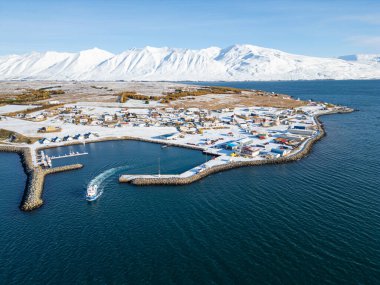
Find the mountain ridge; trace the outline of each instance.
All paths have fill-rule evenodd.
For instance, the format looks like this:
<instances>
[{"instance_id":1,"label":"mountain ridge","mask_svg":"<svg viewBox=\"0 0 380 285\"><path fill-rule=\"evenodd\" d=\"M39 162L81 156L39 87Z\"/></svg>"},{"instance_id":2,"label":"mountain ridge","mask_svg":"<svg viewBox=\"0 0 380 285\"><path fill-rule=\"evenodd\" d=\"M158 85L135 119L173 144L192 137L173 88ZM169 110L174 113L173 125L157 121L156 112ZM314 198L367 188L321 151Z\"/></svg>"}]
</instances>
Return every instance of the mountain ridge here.
<instances>
[{"instance_id":1,"label":"mountain ridge","mask_svg":"<svg viewBox=\"0 0 380 285\"><path fill-rule=\"evenodd\" d=\"M0 80L87 80L102 81L131 80L162 81L239 81L306 80L329 79L380 79L380 68L379 55L351 55L338 58L324 58L292 54L278 50L245 44L243 45L234 45L224 48L214 46L202 49L192 49L164 47L160 48L147 46L143 48L132 48L118 54L114 54L98 48L87 49L76 53L51 51L43 52L33 52L21 55L0 56Z\"/></svg>"}]
</instances>

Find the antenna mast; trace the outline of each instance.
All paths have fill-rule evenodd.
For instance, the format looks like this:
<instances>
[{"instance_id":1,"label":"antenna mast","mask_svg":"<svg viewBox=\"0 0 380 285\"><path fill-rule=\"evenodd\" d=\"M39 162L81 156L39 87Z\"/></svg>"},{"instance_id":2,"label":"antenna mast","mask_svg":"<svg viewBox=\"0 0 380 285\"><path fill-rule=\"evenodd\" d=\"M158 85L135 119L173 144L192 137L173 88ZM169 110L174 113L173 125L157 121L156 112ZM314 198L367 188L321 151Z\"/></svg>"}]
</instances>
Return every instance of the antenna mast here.
<instances>
[{"instance_id":1,"label":"antenna mast","mask_svg":"<svg viewBox=\"0 0 380 285\"><path fill-rule=\"evenodd\" d=\"M160 158L158 158L158 177L160 177Z\"/></svg>"}]
</instances>

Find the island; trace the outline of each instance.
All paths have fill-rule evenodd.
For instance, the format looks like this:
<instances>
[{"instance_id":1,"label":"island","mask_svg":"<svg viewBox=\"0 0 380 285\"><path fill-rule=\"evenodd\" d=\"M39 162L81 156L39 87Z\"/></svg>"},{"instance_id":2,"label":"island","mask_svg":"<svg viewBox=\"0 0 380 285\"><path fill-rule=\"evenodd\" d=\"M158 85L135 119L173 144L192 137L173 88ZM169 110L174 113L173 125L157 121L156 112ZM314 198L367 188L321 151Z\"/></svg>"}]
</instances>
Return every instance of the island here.
<instances>
[{"instance_id":1,"label":"island","mask_svg":"<svg viewBox=\"0 0 380 285\"><path fill-rule=\"evenodd\" d=\"M282 163L297 160L308 154L313 144L325 135L324 128L318 118L322 115L352 112L351 108L336 105L325 102L305 101L283 94L259 90L252 90L218 86L204 86L189 84L162 82L70 82L27 81L23 82L0 82L0 151L17 152L22 156L23 165L28 178L20 208L26 212L40 207L43 203L42 199L44 178L48 174L82 168L82 164L53 167L52 158L44 154L44 149L73 144L93 143L108 140L137 140L162 144L162 147L176 146L200 150L213 158L179 175L158 173L141 175L126 173L119 178L120 183L132 183L136 185L149 185L153 184L176 185L192 183L210 174L237 167ZM67 155L81 155L79 152Z\"/></svg>"}]
</instances>

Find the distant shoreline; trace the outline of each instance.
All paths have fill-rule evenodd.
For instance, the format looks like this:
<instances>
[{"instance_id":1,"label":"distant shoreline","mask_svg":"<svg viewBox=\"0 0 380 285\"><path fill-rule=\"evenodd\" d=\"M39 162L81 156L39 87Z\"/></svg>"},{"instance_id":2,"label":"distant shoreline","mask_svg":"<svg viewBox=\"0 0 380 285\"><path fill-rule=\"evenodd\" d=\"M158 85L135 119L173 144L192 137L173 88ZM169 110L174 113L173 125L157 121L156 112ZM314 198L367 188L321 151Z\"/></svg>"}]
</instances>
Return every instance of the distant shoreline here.
<instances>
[{"instance_id":1,"label":"distant shoreline","mask_svg":"<svg viewBox=\"0 0 380 285\"><path fill-rule=\"evenodd\" d=\"M297 79L287 80L289 79L281 80L228 80L77 80L79 81L71 80L65 80L61 79L57 80L45 79L24 79L4 80L0 80L0 82L4 83L11 82L40 82L44 83L48 82L55 83L63 83L72 82L97 83L156 83L167 83L184 84L191 83L189 84L206 83L242 83L251 82L255 83L276 82L306 82L319 81L317 82L326 81L333 81L337 82L342 81L379 81L380 77L378 78L371 78L349 79Z\"/></svg>"}]
</instances>

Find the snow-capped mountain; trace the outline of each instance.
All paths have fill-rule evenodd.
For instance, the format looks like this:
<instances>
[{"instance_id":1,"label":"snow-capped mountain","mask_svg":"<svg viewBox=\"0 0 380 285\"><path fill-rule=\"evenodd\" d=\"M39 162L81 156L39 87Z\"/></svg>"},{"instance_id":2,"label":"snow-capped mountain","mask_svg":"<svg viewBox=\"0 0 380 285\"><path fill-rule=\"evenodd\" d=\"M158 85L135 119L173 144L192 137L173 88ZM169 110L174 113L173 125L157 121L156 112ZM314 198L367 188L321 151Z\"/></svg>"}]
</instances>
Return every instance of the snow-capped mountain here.
<instances>
[{"instance_id":1,"label":"snow-capped mountain","mask_svg":"<svg viewBox=\"0 0 380 285\"><path fill-rule=\"evenodd\" d=\"M130 49L116 55L100 49L96 48L75 53L55 52L47 52L41 53L33 52L29 54L4 56L0 57L0 80L111 80L144 80L155 81L159 80L176 81L209 81L226 80L231 81L260 80L264 81L275 80L303 80L326 79L367 79L380 78L379 55L363 55L347 56L339 58L321 58L290 54L278 50L248 45L235 45L224 49L213 47L198 50L171 48L161 48L147 47L140 49Z\"/></svg>"}]
</instances>

